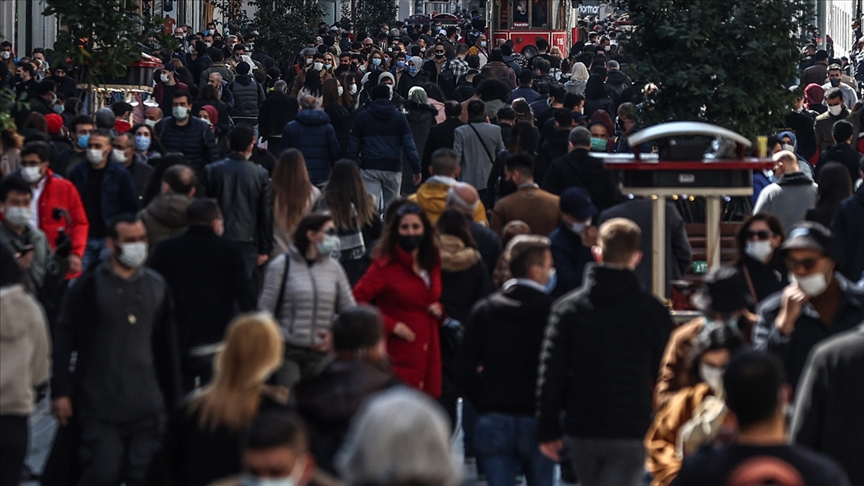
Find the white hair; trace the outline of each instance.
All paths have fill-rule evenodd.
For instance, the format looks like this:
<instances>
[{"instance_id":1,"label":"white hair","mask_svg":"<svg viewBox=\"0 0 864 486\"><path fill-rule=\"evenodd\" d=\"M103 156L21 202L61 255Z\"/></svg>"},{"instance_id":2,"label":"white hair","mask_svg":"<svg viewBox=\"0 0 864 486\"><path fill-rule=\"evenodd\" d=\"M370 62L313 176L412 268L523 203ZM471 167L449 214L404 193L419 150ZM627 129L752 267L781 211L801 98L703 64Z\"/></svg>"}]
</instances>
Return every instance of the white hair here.
<instances>
[{"instance_id":1,"label":"white hair","mask_svg":"<svg viewBox=\"0 0 864 486\"><path fill-rule=\"evenodd\" d=\"M457 486L461 480L461 468L450 448L451 433L449 420L439 405L426 395L406 387L398 387L373 395L354 419L346 441L334 461L345 483L350 486L372 484L376 485L421 484L441 486Z\"/></svg>"},{"instance_id":2,"label":"white hair","mask_svg":"<svg viewBox=\"0 0 864 486\"><path fill-rule=\"evenodd\" d=\"M468 212L473 215L476 211L478 206L479 206L480 200L478 199L472 204L467 203L464 199L460 197L456 191L456 186L454 186L449 188L445 200L445 204L448 206L459 210Z\"/></svg>"}]
</instances>

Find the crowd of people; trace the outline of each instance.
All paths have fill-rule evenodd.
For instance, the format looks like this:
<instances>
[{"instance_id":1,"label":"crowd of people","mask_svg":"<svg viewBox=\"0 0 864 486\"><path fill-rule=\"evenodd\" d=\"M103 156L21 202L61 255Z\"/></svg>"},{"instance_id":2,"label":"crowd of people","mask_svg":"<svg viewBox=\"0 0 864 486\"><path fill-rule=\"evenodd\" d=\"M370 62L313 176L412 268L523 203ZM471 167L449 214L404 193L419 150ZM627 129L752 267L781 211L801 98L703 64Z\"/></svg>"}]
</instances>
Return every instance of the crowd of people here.
<instances>
[{"instance_id":1,"label":"crowd of people","mask_svg":"<svg viewBox=\"0 0 864 486\"><path fill-rule=\"evenodd\" d=\"M255 46L256 33L222 35L214 22L199 32L185 25L176 27L177 50L147 46L162 66L153 72L153 93L99 101L103 108L86 114L74 67L38 48L19 58L8 41L1 44L0 80L24 103L12 115L17 125L0 133L0 425L0 486L27 479L28 418L39 401L47 399L60 426L40 479L44 485L257 485L456 486L462 481L463 465L450 449L461 428L465 458L491 486L555 484L557 462L564 480L586 486L659 485L864 485L864 429L859 408L864 398L864 164L857 86L841 65L809 45L787 121L767 143L776 168L754 174L753 209L738 230L733 264L711 270L691 301L702 317L678 324L666 304L651 293L651 200L623 194L619 177L596 153L628 153L647 96L659 87L626 75L637 61L619 43L612 25L588 23L568 53L538 37L532 58L516 52L512 40L491 45L477 13L461 27L403 23L367 33L321 23L318 36L291 59L275 59ZM680 210L667 204L667 280L678 280L691 270L694 254Z\"/></svg>"}]
</instances>

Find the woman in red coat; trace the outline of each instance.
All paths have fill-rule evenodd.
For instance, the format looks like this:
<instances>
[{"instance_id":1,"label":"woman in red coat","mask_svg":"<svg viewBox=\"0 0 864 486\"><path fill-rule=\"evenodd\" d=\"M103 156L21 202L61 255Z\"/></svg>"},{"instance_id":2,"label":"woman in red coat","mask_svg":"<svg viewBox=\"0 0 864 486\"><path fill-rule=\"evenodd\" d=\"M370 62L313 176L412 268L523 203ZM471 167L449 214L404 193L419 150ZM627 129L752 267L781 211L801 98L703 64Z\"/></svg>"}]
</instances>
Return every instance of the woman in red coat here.
<instances>
[{"instance_id":1,"label":"woman in red coat","mask_svg":"<svg viewBox=\"0 0 864 486\"><path fill-rule=\"evenodd\" d=\"M444 317L443 307L439 302L441 291L440 261L434 228L420 206L414 203L407 203L397 210L396 215L388 225L376 251L376 258L366 273L353 289L357 303L374 303L380 310L384 317L389 360L395 374L407 384L437 398L441 393L441 364L439 326Z\"/></svg>"}]
</instances>

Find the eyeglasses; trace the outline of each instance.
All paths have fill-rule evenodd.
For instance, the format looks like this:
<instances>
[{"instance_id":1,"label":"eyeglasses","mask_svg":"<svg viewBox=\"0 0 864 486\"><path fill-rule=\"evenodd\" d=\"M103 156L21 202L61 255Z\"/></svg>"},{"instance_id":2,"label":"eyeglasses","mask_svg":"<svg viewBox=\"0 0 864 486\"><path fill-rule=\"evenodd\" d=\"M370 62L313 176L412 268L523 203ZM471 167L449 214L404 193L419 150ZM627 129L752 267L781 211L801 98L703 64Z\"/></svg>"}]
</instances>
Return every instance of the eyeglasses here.
<instances>
[{"instance_id":1,"label":"eyeglasses","mask_svg":"<svg viewBox=\"0 0 864 486\"><path fill-rule=\"evenodd\" d=\"M785 263L788 269L793 271L802 268L806 271L810 271L813 270L820 260L816 258L808 258L801 260L797 260L790 258L786 258Z\"/></svg>"},{"instance_id":2,"label":"eyeglasses","mask_svg":"<svg viewBox=\"0 0 864 486\"><path fill-rule=\"evenodd\" d=\"M763 230L753 231L751 230L746 232L746 236L748 240L752 240L765 241L770 239L773 234L769 231Z\"/></svg>"}]
</instances>

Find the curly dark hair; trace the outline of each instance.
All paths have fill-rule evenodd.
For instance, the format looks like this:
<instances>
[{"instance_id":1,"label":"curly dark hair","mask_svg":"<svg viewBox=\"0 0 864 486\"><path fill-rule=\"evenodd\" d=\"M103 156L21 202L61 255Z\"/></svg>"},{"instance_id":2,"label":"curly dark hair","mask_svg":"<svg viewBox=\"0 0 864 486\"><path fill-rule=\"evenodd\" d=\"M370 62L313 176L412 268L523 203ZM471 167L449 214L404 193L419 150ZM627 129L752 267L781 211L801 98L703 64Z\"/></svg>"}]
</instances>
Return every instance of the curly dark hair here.
<instances>
[{"instance_id":1,"label":"curly dark hair","mask_svg":"<svg viewBox=\"0 0 864 486\"><path fill-rule=\"evenodd\" d=\"M375 258L390 257L396 257L398 244L399 228L402 221L406 216L415 215L419 217L424 227L423 240L419 247L417 262L423 270L431 271L438 261L437 232L425 212L418 204L409 201L404 203L396 210L393 218L387 223L383 234L375 251Z\"/></svg>"}]
</instances>

